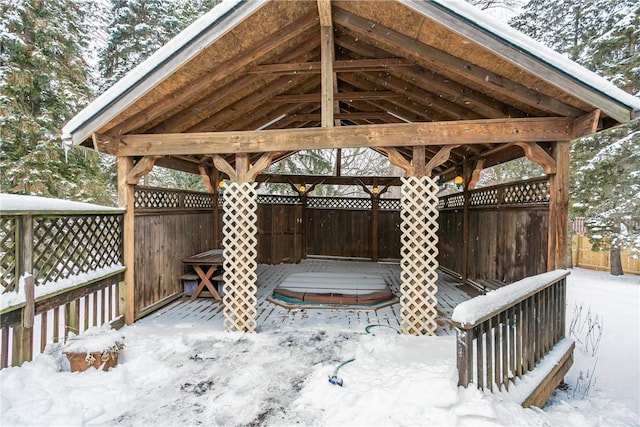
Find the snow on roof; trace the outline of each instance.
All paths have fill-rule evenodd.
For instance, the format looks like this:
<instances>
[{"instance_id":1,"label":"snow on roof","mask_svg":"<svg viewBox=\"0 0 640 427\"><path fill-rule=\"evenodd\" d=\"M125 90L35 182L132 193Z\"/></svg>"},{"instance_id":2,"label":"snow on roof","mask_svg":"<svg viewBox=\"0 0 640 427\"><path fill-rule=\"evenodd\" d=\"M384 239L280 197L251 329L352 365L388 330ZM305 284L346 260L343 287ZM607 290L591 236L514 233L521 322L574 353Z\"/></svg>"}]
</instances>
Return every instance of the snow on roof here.
<instances>
[{"instance_id":1,"label":"snow on roof","mask_svg":"<svg viewBox=\"0 0 640 427\"><path fill-rule=\"evenodd\" d=\"M73 133L117 102L122 100L125 95L160 67L167 65L175 55L196 40L204 33L237 8L244 0L224 0L195 21L152 55L129 72L121 79L71 119L62 129L62 140L70 140ZM168 76L183 63L187 61L200 52L201 48L194 49L189 56L173 63L169 64L170 68L163 76ZM264 0L249 1L252 11L261 6ZM108 118L103 118L97 127L108 121ZM224 31L218 31L215 36L220 35ZM136 100L132 98L125 106ZM74 139L74 143L82 142Z\"/></svg>"},{"instance_id":2,"label":"snow on roof","mask_svg":"<svg viewBox=\"0 0 640 427\"><path fill-rule=\"evenodd\" d=\"M35 196L8 194L2 193L0 196L0 210L1 214L26 212L33 213L62 212L62 211L85 212L111 212L116 213L125 211L122 209L98 205L87 203Z\"/></svg>"},{"instance_id":3,"label":"snow on roof","mask_svg":"<svg viewBox=\"0 0 640 427\"><path fill-rule=\"evenodd\" d=\"M478 26L507 44L511 45L522 51L531 55L536 59L577 80L600 93L636 110L640 110L640 99L622 90L606 79L587 69L563 55L515 29L507 24L502 22L463 0L432 0L454 14Z\"/></svg>"}]
</instances>

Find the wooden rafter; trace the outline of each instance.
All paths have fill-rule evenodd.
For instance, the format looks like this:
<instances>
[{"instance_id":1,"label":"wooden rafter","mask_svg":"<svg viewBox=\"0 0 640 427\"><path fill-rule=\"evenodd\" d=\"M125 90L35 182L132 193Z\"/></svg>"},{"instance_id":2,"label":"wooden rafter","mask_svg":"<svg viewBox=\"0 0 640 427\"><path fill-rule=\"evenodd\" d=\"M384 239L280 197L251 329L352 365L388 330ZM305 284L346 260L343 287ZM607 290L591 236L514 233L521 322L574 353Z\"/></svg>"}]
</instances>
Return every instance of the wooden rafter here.
<instances>
[{"instance_id":1,"label":"wooden rafter","mask_svg":"<svg viewBox=\"0 0 640 427\"><path fill-rule=\"evenodd\" d=\"M436 70L445 70L449 74L463 80L468 80L478 83L481 88L490 84L490 90L500 94L508 99L513 99L536 109L563 116L577 117L582 114L582 111L559 100L505 78L489 70L470 63L441 50L424 44L415 39L393 30L380 24L350 13L334 6L333 14L334 22L349 29L363 39L368 40L387 49L394 50L401 56L406 57Z\"/></svg>"},{"instance_id":2,"label":"wooden rafter","mask_svg":"<svg viewBox=\"0 0 640 427\"><path fill-rule=\"evenodd\" d=\"M186 132L196 132L209 131L216 128L238 116L246 114L247 109L258 103L264 102L274 96L284 92L297 85L309 80L309 76L300 76L296 78L292 78L289 76L283 76L271 84L253 92L248 96L227 107L218 113L211 116L190 127Z\"/></svg>"},{"instance_id":3,"label":"wooden rafter","mask_svg":"<svg viewBox=\"0 0 640 427\"><path fill-rule=\"evenodd\" d=\"M601 113L601 110L598 109L579 117L574 120L573 125L573 129L575 137L579 137L593 134L597 131L600 117Z\"/></svg>"},{"instance_id":4,"label":"wooden rafter","mask_svg":"<svg viewBox=\"0 0 640 427\"><path fill-rule=\"evenodd\" d=\"M300 19L284 27L269 37L254 45L249 47L226 63L225 66L217 67L210 73L206 74L183 90L170 93L123 122L111 131L115 134L122 134L130 132L138 128L142 125L170 111L176 106L207 90L213 83L226 77L231 69L236 69L244 67L262 57L278 47L278 45L294 39L301 34L317 25L317 14L310 13Z\"/></svg>"},{"instance_id":5,"label":"wooden rafter","mask_svg":"<svg viewBox=\"0 0 640 427\"><path fill-rule=\"evenodd\" d=\"M449 118L454 119L459 119L463 118L472 119L476 119L485 118L468 109L454 103L450 102L438 95L431 93L403 80L390 76L383 77L373 74L365 73L360 75L346 74L341 75L341 79L355 85L360 86L366 83L365 82L390 89L395 93L407 99L419 103L427 103L430 107L430 109L434 109Z\"/></svg>"},{"instance_id":6,"label":"wooden rafter","mask_svg":"<svg viewBox=\"0 0 640 427\"><path fill-rule=\"evenodd\" d=\"M333 98L338 101L343 100L374 100L403 97L403 96L392 91L364 91L362 92L343 92L333 95ZM323 98L323 94L319 93L311 93L309 94L292 94L275 96L272 100L273 102L294 103L303 103L322 102Z\"/></svg>"},{"instance_id":7,"label":"wooden rafter","mask_svg":"<svg viewBox=\"0 0 640 427\"><path fill-rule=\"evenodd\" d=\"M411 67L415 66L415 64L403 58L374 58L370 59L334 60L333 65L334 72L352 72L375 71L387 71L391 69ZM313 74L321 74L321 62L298 62L296 63L279 63L260 65L256 66L249 71L250 74L302 74L306 73Z\"/></svg>"},{"instance_id":8,"label":"wooden rafter","mask_svg":"<svg viewBox=\"0 0 640 427\"><path fill-rule=\"evenodd\" d=\"M123 156L217 154L249 152L253 153L270 152L282 152L309 149L400 146L433 145L451 145L573 140L572 119L552 117L550 118L525 118L395 124L369 125L335 128L203 133L123 135L119 137L98 136L101 151Z\"/></svg>"},{"instance_id":9,"label":"wooden rafter","mask_svg":"<svg viewBox=\"0 0 640 427\"><path fill-rule=\"evenodd\" d=\"M525 116L523 112L498 101L446 77L429 70L415 66L416 67L390 67L388 71L390 75L402 80L411 82L422 89L443 97L449 101L464 106L486 118L516 117ZM355 42L353 37L339 34L336 38L336 44L358 55L369 56L388 56L388 52L372 46L361 40Z\"/></svg>"}]
</instances>

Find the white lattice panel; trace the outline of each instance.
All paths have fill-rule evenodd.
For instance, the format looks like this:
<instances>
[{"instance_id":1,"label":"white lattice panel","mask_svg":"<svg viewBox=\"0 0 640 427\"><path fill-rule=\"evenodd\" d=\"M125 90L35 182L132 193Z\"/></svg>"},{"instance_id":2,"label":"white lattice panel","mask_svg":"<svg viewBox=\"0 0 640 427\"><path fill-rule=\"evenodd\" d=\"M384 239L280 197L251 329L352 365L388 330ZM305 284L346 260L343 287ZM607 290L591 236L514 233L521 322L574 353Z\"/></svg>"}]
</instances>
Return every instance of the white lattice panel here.
<instances>
[{"instance_id":1,"label":"white lattice panel","mask_svg":"<svg viewBox=\"0 0 640 427\"><path fill-rule=\"evenodd\" d=\"M438 212L437 207L439 201L437 196L438 188L437 179L426 177L409 177L402 178L401 197L401 305L401 328L403 333L415 335L434 335L437 327L436 321L437 315L436 300L438 274L437 249Z\"/></svg>"},{"instance_id":2,"label":"white lattice panel","mask_svg":"<svg viewBox=\"0 0 640 427\"><path fill-rule=\"evenodd\" d=\"M257 324L257 288L256 284L257 252L257 196L255 183L231 183L225 191L224 197L223 234L224 256L224 285L223 289L224 315L224 326L227 331L238 331L251 332L255 331Z\"/></svg>"}]
</instances>

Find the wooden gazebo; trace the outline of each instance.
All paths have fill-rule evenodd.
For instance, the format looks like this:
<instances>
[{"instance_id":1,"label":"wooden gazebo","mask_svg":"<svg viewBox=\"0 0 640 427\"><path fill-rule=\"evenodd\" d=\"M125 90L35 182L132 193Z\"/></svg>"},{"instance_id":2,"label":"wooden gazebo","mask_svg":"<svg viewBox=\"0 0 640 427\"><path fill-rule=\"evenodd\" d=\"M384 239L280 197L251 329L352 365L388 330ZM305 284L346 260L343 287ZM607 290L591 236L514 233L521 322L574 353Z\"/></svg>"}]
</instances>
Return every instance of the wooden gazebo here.
<instances>
[{"instance_id":1,"label":"wooden gazebo","mask_svg":"<svg viewBox=\"0 0 640 427\"><path fill-rule=\"evenodd\" d=\"M228 330L256 330L256 182L270 165L300 150L367 147L385 154L391 163L403 169L401 206L402 328L406 334L429 334L435 331L435 299L437 274L438 180L450 180L464 170L466 194L474 187L480 169L524 156L543 167L549 178L549 196L546 270L566 267L569 140L630 120L640 108L640 101L577 65L461 2L396 0L382 1L225 1L194 23L74 117L63 129L64 137L73 143L118 157L119 205L128 209L124 217L124 256L126 269L127 324L134 321L134 185L156 165L201 175L212 193L223 175L233 182L225 190L223 244L225 251L225 325Z\"/></svg>"}]
</instances>

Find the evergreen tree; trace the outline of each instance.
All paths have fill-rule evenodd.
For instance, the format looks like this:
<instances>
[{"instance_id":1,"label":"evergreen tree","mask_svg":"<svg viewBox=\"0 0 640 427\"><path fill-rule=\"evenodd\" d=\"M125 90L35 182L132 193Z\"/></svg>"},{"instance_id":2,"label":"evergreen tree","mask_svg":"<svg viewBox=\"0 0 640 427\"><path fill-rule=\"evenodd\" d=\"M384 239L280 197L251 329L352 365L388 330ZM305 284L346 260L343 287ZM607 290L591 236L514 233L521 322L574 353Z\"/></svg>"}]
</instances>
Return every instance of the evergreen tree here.
<instances>
[{"instance_id":1,"label":"evergreen tree","mask_svg":"<svg viewBox=\"0 0 640 427\"><path fill-rule=\"evenodd\" d=\"M102 89L105 90L110 87L132 69L169 41L181 28L180 21L175 14L175 5L162 0L111 0L111 21L108 25L108 39L106 47L99 56L100 60L99 66L103 81Z\"/></svg>"},{"instance_id":2,"label":"evergreen tree","mask_svg":"<svg viewBox=\"0 0 640 427\"><path fill-rule=\"evenodd\" d=\"M589 15L598 16L597 22L603 26L592 29L592 34L587 34L584 43L584 51L579 61L588 68L606 77L619 87L636 96L640 95L640 3L636 0L598 0L591 3L588 11Z\"/></svg>"},{"instance_id":3,"label":"evergreen tree","mask_svg":"<svg viewBox=\"0 0 640 427\"><path fill-rule=\"evenodd\" d=\"M586 234L596 250L611 249L611 273L615 275L623 274L620 258L620 248L630 247L636 256L640 256L640 118L624 125L590 136L579 139L572 143L571 183L572 209L574 215L585 217Z\"/></svg>"},{"instance_id":4,"label":"evergreen tree","mask_svg":"<svg viewBox=\"0 0 640 427\"><path fill-rule=\"evenodd\" d=\"M60 140L60 129L73 113L79 110L88 101L87 68L81 54L86 42L83 28L84 10L81 1L65 0L10 0L0 4L0 14L3 18L0 24L0 139L2 157L0 176L0 191L47 196L102 203L111 201L100 172L96 155L76 149L65 151Z\"/></svg>"}]
</instances>

